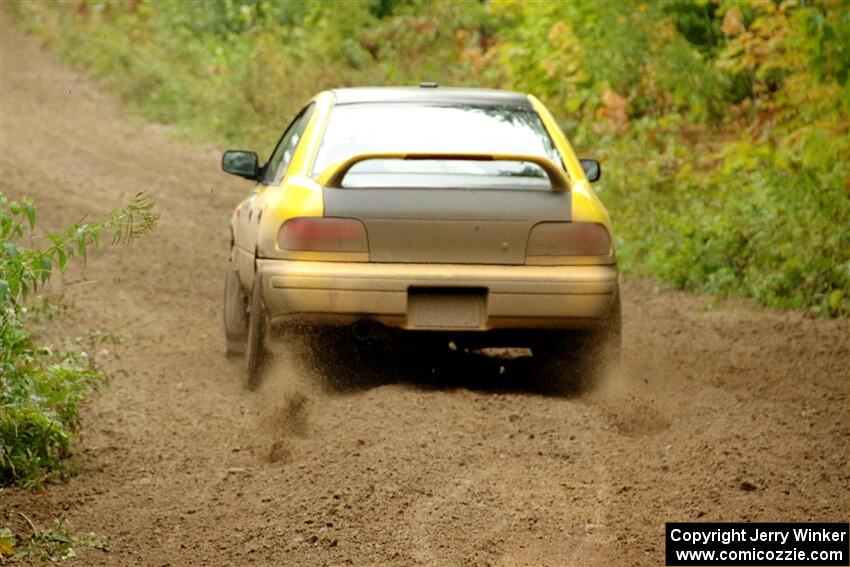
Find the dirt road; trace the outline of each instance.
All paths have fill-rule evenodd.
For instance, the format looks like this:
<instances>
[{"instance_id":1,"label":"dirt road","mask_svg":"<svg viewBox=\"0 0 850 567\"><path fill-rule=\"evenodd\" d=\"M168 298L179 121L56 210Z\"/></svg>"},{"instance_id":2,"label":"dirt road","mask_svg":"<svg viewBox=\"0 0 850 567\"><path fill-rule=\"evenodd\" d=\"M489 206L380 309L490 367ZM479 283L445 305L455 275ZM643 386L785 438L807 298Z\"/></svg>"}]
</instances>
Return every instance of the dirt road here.
<instances>
[{"instance_id":1,"label":"dirt road","mask_svg":"<svg viewBox=\"0 0 850 567\"><path fill-rule=\"evenodd\" d=\"M142 189L155 193L162 217L159 229L131 248L103 250L84 271L66 276L63 297L73 308L64 323L69 334L93 327L121 332L124 344L97 356L115 377L86 407L75 457L81 471L76 478L38 493L5 491L1 505L26 512L44 524L63 514L77 531L107 535L113 551L78 550L85 565L380 565L385 566L662 565L664 521L846 521L850 515L850 343L847 321L810 320L797 313L768 312L735 302L709 310L707 298L656 290L652 284L629 284L624 291L625 370L588 396L560 397L523 388L522 371L497 372L474 364L428 381L401 374L364 384L353 374L331 383L317 379L306 365L288 356L277 360L259 393L242 390L238 363L222 357L219 332L219 307L226 256L228 211L251 186L219 173L218 152L173 141L163 129L125 116L117 102L59 63L3 17L0 98L0 182L6 194L35 196L47 227L103 215Z\"/></svg>"}]
</instances>

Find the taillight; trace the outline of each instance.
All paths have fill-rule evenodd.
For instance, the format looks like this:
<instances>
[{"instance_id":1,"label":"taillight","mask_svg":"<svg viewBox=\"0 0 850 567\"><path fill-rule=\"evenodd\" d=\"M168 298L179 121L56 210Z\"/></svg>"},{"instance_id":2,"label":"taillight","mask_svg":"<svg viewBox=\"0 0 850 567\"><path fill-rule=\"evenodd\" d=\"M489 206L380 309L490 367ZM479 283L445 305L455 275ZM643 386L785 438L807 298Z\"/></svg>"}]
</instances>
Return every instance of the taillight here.
<instances>
[{"instance_id":1,"label":"taillight","mask_svg":"<svg viewBox=\"0 0 850 567\"><path fill-rule=\"evenodd\" d=\"M611 246L609 233L603 225L594 223L570 222L544 222L534 226L529 237L527 251L527 256L598 256L609 255Z\"/></svg>"},{"instance_id":2,"label":"taillight","mask_svg":"<svg viewBox=\"0 0 850 567\"><path fill-rule=\"evenodd\" d=\"M308 217L301 217L288 220L281 226L278 236L278 244L281 249L293 251L338 252L368 252L368 244L366 231L364 225L356 219L340 218Z\"/></svg>"}]
</instances>

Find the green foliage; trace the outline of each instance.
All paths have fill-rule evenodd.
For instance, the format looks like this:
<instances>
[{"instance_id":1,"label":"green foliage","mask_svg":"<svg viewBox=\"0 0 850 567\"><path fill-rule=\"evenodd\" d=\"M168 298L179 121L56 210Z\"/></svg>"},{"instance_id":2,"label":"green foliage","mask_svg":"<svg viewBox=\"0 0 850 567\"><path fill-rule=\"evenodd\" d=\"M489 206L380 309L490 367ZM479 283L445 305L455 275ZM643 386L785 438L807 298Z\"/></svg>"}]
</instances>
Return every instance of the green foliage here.
<instances>
[{"instance_id":1,"label":"green foliage","mask_svg":"<svg viewBox=\"0 0 850 567\"><path fill-rule=\"evenodd\" d=\"M130 2L19 3L13 6L21 21L55 44L75 64L92 73L150 119L177 124L190 136L268 151L296 110L315 92L333 86L416 83L431 79L443 84L512 88L533 93L547 103L581 153L602 158L606 172L601 193L614 218L621 264L628 275L657 277L679 287L718 294L750 296L771 307L805 308L820 316L850 315L850 212L848 208L850 135L850 0L673 0L637 2L626 8L606 2L494 0L490 2L452 2L445 0L362 0L322 2L252 0L170 3L142 0Z\"/></svg>"},{"instance_id":2,"label":"green foliage","mask_svg":"<svg viewBox=\"0 0 850 567\"><path fill-rule=\"evenodd\" d=\"M86 547L108 552L110 543L103 537L94 533L79 537L71 534L65 522L62 518L55 520L52 527L44 529L38 527L25 514L18 512L6 513L5 522L6 526L0 529L0 563L5 564L4 557L13 562L31 559L53 562L73 559L77 557L76 549ZM9 525L14 524L25 524L16 531Z\"/></svg>"},{"instance_id":3,"label":"green foliage","mask_svg":"<svg viewBox=\"0 0 850 567\"><path fill-rule=\"evenodd\" d=\"M0 481L0 483L35 486L52 477L68 472L62 461L68 454L72 431L78 421L78 405L104 378L84 351L69 349L56 351L37 345L31 333L26 328L27 313L26 302L32 293L45 284L56 271L64 271L70 259L76 257L84 261L90 248L99 246L104 235L110 235L113 244L128 243L153 227L158 217L152 212L153 202L146 194L139 194L126 206L115 210L105 221L91 223L78 223L60 233L41 235L36 234L37 215L35 205L31 200L13 201L0 192Z\"/></svg>"},{"instance_id":4,"label":"green foliage","mask_svg":"<svg viewBox=\"0 0 850 567\"><path fill-rule=\"evenodd\" d=\"M68 228L62 233L45 235L40 239L48 244L42 248L20 247L21 240L33 241L36 222L36 209L33 201L25 198L22 202L12 201L0 192L0 243L2 247L0 258L0 305L14 308L22 304L30 293L49 280L56 266L62 272L66 267L69 259L76 255L85 260L89 246L99 246L102 233L111 233L113 244L129 243L142 234L151 230L158 217L152 210L154 202L147 194L140 193L124 207L114 211L107 220L96 223L78 223Z\"/></svg>"},{"instance_id":5,"label":"green foliage","mask_svg":"<svg viewBox=\"0 0 850 567\"><path fill-rule=\"evenodd\" d=\"M215 2L133 2L21 3L9 5L33 29L58 46L69 61L97 77L149 121L180 125L182 133L192 138L270 150L293 115L320 89L357 84L412 83L436 77L455 83L476 83L472 61L458 63L463 51L480 40L476 27L489 17L475 4L364 0L340 2L288 2L223 0Z\"/></svg>"}]
</instances>

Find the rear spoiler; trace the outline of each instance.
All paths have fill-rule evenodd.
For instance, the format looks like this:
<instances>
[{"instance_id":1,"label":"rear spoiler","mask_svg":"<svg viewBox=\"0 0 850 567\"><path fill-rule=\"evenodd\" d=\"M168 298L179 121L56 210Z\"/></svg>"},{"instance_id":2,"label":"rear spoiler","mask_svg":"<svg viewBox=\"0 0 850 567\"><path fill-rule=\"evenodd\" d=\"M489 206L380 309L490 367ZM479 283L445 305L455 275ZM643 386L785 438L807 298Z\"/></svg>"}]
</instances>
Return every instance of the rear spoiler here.
<instances>
[{"instance_id":1,"label":"rear spoiler","mask_svg":"<svg viewBox=\"0 0 850 567\"><path fill-rule=\"evenodd\" d=\"M363 161L378 159L425 160L486 161L521 161L533 163L539 166L546 172L554 189L558 191L567 191L570 187L570 182L564 171L554 162L546 157L521 154L493 154L471 153L367 153L356 155L345 160L329 166L320 174L317 180L320 185L333 188L340 188L344 177L353 166Z\"/></svg>"}]
</instances>

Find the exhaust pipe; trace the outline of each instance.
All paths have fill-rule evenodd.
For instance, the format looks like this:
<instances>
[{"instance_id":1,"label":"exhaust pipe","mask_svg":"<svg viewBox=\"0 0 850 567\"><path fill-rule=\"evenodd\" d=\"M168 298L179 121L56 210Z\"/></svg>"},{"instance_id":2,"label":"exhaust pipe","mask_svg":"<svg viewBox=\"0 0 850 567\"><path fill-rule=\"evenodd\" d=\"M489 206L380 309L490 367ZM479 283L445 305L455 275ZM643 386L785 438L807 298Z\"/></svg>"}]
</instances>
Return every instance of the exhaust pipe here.
<instances>
[{"instance_id":1,"label":"exhaust pipe","mask_svg":"<svg viewBox=\"0 0 850 567\"><path fill-rule=\"evenodd\" d=\"M374 326L365 322L357 322L352 328L352 333L355 338L363 342L367 342L374 337Z\"/></svg>"}]
</instances>

